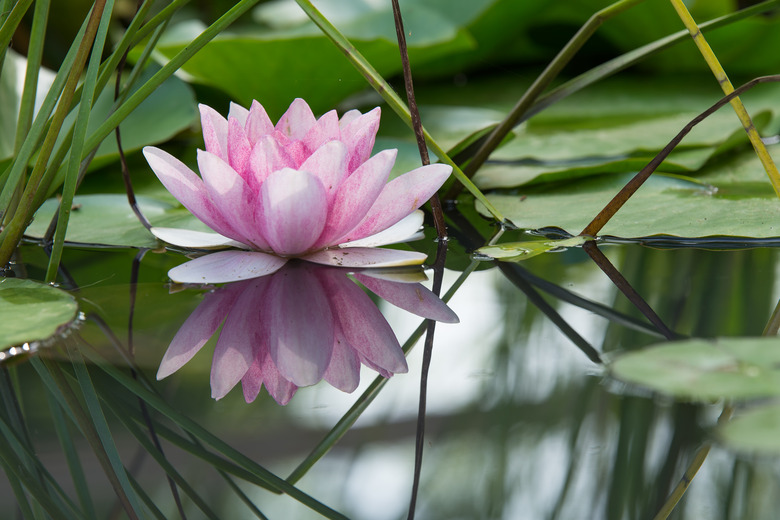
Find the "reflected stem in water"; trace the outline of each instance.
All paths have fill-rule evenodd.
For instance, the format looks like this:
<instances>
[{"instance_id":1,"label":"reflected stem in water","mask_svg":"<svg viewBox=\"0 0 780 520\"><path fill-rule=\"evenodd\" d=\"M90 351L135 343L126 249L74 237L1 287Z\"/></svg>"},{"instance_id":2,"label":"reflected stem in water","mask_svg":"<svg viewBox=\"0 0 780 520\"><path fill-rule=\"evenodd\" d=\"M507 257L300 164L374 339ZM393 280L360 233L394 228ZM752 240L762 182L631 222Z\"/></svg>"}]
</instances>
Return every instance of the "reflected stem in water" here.
<instances>
[{"instance_id":1,"label":"reflected stem in water","mask_svg":"<svg viewBox=\"0 0 780 520\"><path fill-rule=\"evenodd\" d=\"M614 266L609 260L598 248L595 241L588 241L582 247L596 264L610 279L615 285L648 320L663 334L666 339L671 340L677 338L676 334L672 332L655 312Z\"/></svg>"}]
</instances>

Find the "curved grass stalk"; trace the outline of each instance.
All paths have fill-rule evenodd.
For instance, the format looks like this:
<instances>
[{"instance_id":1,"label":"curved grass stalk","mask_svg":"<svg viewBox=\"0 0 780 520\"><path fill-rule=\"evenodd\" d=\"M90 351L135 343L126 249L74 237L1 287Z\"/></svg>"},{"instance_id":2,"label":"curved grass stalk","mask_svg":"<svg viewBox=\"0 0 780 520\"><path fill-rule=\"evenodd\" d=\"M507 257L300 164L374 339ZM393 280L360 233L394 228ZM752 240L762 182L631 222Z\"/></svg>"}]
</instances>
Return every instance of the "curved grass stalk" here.
<instances>
[{"instance_id":1,"label":"curved grass stalk","mask_svg":"<svg viewBox=\"0 0 780 520\"><path fill-rule=\"evenodd\" d=\"M725 95L730 94L735 90L726 73L691 15L682 0L670 0L697 47L715 76ZM775 165L749 115L739 97L733 97L730 102L745 130L751 143L763 166L775 191L776 195L780 198L780 173Z\"/></svg>"},{"instance_id":2,"label":"curved grass stalk","mask_svg":"<svg viewBox=\"0 0 780 520\"><path fill-rule=\"evenodd\" d=\"M314 7L310 0L296 0L299 6L330 40L344 53L346 57L405 123L414 130L411 114L409 108L379 73L341 32ZM511 223L495 208L459 167L437 143L424 127L423 134L429 148L436 154L440 161L452 166L455 178L481 203L494 218L503 224L513 227Z\"/></svg>"}]
</instances>

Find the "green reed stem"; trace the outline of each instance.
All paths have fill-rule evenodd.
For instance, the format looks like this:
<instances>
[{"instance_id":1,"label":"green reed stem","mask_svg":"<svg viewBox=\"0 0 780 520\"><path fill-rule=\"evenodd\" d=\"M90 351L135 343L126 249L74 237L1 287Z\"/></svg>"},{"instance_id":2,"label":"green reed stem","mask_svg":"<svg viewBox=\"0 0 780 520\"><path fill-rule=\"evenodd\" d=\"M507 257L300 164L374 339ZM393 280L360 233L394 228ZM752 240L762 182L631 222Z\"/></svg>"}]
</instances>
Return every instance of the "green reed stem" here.
<instances>
[{"instance_id":1,"label":"green reed stem","mask_svg":"<svg viewBox=\"0 0 780 520\"><path fill-rule=\"evenodd\" d=\"M346 57L405 123L414 130L411 114L408 107L392 88L368 61L341 32L314 7L310 0L296 0L299 6L330 40L344 53ZM502 215L461 170L458 166L436 142L430 134L423 127L423 134L428 145L441 161L452 166L454 176L479 202L483 204L489 213L498 221L511 226L511 222L507 221Z\"/></svg>"}]
</instances>

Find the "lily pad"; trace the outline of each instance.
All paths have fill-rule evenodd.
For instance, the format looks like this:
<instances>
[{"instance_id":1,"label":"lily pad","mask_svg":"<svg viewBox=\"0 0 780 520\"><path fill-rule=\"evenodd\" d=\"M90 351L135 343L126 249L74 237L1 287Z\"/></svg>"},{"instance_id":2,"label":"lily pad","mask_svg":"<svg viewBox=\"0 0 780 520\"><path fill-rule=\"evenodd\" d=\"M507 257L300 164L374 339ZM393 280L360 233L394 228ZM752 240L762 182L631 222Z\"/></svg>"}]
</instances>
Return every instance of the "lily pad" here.
<instances>
[{"instance_id":1,"label":"lily pad","mask_svg":"<svg viewBox=\"0 0 780 520\"><path fill-rule=\"evenodd\" d=\"M542 240L504 243L491 246L487 246L477 249L474 253L479 257L485 257L489 259L518 262L538 255L547 252L580 246L594 238L583 236L576 236L574 237L558 240Z\"/></svg>"},{"instance_id":2,"label":"lily pad","mask_svg":"<svg viewBox=\"0 0 780 520\"><path fill-rule=\"evenodd\" d=\"M644 387L678 398L699 401L708 401L722 398L736 400L773 396L780 396L780 337L766 338L720 338L716 340L697 339L667 343L623 354L607 364L609 371L617 379Z\"/></svg>"},{"instance_id":3,"label":"lily pad","mask_svg":"<svg viewBox=\"0 0 780 520\"><path fill-rule=\"evenodd\" d=\"M65 238L67 242L95 246L130 247L141 247L154 248L160 245L153 235L142 226L133 213L124 195L82 195L75 197L67 232ZM186 210L180 206L144 197L137 197L139 207L148 220L155 226L183 228L201 231L211 231ZM26 236L33 238L42 238L58 205L57 200L49 199L39 209L32 224L27 229Z\"/></svg>"},{"instance_id":4,"label":"lily pad","mask_svg":"<svg viewBox=\"0 0 780 520\"><path fill-rule=\"evenodd\" d=\"M64 332L77 319L78 307L75 298L66 292L55 287L30 280L3 277L0 281L0 314L3 318L0 327L0 350L36 341L42 341Z\"/></svg>"},{"instance_id":5,"label":"lily pad","mask_svg":"<svg viewBox=\"0 0 780 520\"><path fill-rule=\"evenodd\" d=\"M766 452L780 454L780 409L780 404L761 406L739 414L730 421L718 427L716 433L719 440L734 449L745 452Z\"/></svg>"}]
</instances>

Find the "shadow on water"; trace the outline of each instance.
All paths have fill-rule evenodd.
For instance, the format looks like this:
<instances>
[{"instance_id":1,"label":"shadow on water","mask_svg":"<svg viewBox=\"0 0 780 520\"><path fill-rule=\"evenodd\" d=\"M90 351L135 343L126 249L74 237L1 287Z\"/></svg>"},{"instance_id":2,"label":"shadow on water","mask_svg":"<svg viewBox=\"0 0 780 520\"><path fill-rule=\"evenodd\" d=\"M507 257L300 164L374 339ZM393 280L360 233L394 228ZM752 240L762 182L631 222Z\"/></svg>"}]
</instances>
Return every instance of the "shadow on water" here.
<instances>
[{"instance_id":1,"label":"shadow on water","mask_svg":"<svg viewBox=\"0 0 780 520\"><path fill-rule=\"evenodd\" d=\"M408 374L399 348L423 321L406 311L419 279L409 275L370 278L294 265L282 275L215 288L170 286L165 272L182 261L181 255L148 251L133 274L134 250L94 251L69 249L63 261L78 287L74 292L87 321L60 344L2 369L4 466L18 462L29 480L20 480L30 497L51 496L54 503L74 512L90 499L100 519L119 507L94 446L112 439L128 473L166 518L179 515L163 467L176 482L187 517L315 518L335 510L350 518L391 519L405 517L413 470L421 348L408 352ZM521 264L480 265L448 301L462 323L439 324L428 384L426 443L417 508L418 518L588 518L635 519L652 517L659 511L703 445L707 445L724 403L694 404L662 397L604 376L601 360L663 340L663 336L580 249L537 256ZM760 336L778 299L777 251L769 248L716 251L689 248L662 250L635 245L601 244L601 252L674 334L679 337ZM772 518L779 504L773 494L760 491L777 487L777 464L772 458L740 455L716 443L671 518ZM451 215L452 242L444 284L445 293L470 263L466 254L485 239ZM201 335L200 351L187 350L174 364L177 372L158 382L154 376L172 341L188 324ZM22 249L25 270L32 277L46 268L45 254L35 245ZM368 339L356 349L346 349L320 360L322 345L354 345L360 333ZM154 461L147 423L152 422L165 456ZM256 339L272 337L289 350L263 350ZM350 328L378 307L370 321L383 331ZM10 480L0 488L2 504L16 504ZM377 337L394 344L390 355L378 348ZM243 349L217 338L246 338ZM360 304L343 303L336 295L349 292ZM224 398L214 401L215 372ZM85 422L95 424L95 440L84 432ZM95 418L95 402L105 416L104 423ZM303 365L294 364L308 353L316 356ZM330 431L347 417L342 433ZM374 379L373 369L392 379ZM248 368L241 374L232 372L237 364ZM324 378L330 385L307 386ZM86 417L71 415L76 405ZM127 350L131 329L133 350Z\"/></svg>"}]
</instances>

